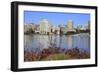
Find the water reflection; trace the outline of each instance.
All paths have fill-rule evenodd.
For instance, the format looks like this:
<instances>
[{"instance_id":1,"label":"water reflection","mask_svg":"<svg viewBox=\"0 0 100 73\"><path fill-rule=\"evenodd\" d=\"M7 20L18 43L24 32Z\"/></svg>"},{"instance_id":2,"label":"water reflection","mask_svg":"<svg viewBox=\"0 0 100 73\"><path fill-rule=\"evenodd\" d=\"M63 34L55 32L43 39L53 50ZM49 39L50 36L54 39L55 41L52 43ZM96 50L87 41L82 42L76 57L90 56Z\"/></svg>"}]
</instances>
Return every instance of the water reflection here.
<instances>
[{"instance_id":1,"label":"water reflection","mask_svg":"<svg viewBox=\"0 0 100 73\"><path fill-rule=\"evenodd\" d=\"M90 50L90 37L88 33L84 33L84 34L69 35L60 35L62 36L58 35L24 35L24 49L27 51L39 51L44 49L48 49L50 47L54 47L62 49L71 49L76 47L80 49L81 50L85 50L89 52Z\"/></svg>"}]
</instances>

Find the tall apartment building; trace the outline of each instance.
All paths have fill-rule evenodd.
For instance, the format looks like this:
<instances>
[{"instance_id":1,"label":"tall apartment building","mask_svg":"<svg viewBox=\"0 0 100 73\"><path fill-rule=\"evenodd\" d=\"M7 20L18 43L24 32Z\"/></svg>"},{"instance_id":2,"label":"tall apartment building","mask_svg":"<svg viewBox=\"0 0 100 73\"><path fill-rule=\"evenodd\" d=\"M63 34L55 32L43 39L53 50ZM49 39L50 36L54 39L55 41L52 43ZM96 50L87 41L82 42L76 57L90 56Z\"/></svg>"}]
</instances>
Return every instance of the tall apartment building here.
<instances>
[{"instance_id":1,"label":"tall apartment building","mask_svg":"<svg viewBox=\"0 0 100 73\"><path fill-rule=\"evenodd\" d=\"M40 34L50 34L51 32L51 25L47 19L42 19L44 20L40 21Z\"/></svg>"}]
</instances>

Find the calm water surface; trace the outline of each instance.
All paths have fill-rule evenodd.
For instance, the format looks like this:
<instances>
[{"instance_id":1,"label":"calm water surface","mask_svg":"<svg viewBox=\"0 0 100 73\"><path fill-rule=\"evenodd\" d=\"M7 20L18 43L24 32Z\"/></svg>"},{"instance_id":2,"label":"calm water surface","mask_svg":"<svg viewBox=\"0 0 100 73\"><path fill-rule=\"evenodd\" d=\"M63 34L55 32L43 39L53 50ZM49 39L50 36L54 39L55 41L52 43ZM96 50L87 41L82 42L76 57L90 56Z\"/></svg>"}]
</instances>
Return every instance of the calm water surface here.
<instances>
[{"instance_id":1,"label":"calm water surface","mask_svg":"<svg viewBox=\"0 0 100 73\"><path fill-rule=\"evenodd\" d=\"M87 33L82 33L82 34L68 35L61 35L63 36L59 35L35 35L37 34L33 35L35 34L31 35L24 35L24 47L25 51L37 51L45 49L48 49L50 47L54 47L62 49L69 49L76 48L76 47L80 49L80 50L84 50L88 52L90 51L90 35Z\"/></svg>"}]
</instances>

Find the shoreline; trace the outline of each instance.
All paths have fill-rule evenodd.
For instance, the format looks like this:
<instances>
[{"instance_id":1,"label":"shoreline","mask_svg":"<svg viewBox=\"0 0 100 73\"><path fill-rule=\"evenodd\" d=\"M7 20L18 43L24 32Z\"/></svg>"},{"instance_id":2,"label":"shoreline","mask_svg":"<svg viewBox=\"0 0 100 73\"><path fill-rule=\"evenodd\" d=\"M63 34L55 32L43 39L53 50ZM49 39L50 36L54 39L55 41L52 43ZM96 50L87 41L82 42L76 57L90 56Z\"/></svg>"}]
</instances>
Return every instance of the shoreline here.
<instances>
[{"instance_id":1,"label":"shoreline","mask_svg":"<svg viewBox=\"0 0 100 73\"><path fill-rule=\"evenodd\" d=\"M91 34L88 32L84 32L82 33L77 33L71 34L73 33L69 34L38 34L28 33L24 33L24 35L72 35L81 34L85 34L86 33Z\"/></svg>"}]
</instances>

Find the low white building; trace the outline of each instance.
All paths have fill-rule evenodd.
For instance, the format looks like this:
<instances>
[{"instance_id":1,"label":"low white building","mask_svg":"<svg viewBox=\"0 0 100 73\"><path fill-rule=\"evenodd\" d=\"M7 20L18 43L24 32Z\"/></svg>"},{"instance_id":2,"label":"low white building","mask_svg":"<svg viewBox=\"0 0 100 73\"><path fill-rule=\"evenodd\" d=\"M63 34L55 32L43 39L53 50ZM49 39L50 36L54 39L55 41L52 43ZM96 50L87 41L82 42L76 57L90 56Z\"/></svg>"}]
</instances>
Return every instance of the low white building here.
<instances>
[{"instance_id":1,"label":"low white building","mask_svg":"<svg viewBox=\"0 0 100 73\"><path fill-rule=\"evenodd\" d=\"M38 34L40 33L40 27L39 29L40 25L35 25L35 33Z\"/></svg>"},{"instance_id":2,"label":"low white building","mask_svg":"<svg viewBox=\"0 0 100 73\"><path fill-rule=\"evenodd\" d=\"M28 32L36 30L35 29L35 25L32 23L27 23L29 24L25 24L24 27L24 33Z\"/></svg>"}]
</instances>

